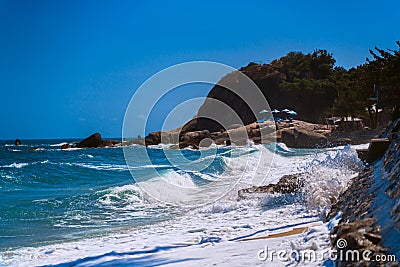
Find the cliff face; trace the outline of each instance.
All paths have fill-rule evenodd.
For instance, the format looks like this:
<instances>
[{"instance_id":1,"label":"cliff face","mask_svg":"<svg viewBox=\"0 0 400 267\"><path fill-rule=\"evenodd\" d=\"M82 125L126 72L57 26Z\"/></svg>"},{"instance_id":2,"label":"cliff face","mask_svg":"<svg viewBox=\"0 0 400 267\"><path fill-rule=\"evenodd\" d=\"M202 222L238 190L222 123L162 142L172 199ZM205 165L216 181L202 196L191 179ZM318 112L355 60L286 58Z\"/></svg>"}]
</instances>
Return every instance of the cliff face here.
<instances>
[{"instance_id":1,"label":"cliff face","mask_svg":"<svg viewBox=\"0 0 400 267\"><path fill-rule=\"evenodd\" d=\"M369 166L357 177L353 179L349 187L340 197L338 201L332 208L328 219L336 215L337 213L342 212L342 217L340 222L332 234L333 246L338 239L345 239L348 245L344 250L356 250L363 251L368 250L372 252L372 256L385 254L395 255L398 260L400 256L400 201L400 118L389 125L382 137L388 137L391 141L390 145L381 159L379 159ZM371 262L361 261L359 262L337 262L339 266L375 266ZM386 262L390 266L390 262Z\"/></svg>"}]
</instances>

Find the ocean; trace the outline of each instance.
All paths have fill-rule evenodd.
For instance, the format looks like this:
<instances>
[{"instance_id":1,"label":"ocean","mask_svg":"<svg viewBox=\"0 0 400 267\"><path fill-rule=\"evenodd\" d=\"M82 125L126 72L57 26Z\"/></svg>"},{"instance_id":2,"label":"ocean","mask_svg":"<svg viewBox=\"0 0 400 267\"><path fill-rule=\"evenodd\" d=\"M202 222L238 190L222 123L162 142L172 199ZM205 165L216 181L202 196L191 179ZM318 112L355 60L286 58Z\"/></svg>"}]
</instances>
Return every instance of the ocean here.
<instances>
[{"instance_id":1,"label":"ocean","mask_svg":"<svg viewBox=\"0 0 400 267\"><path fill-rule=\"evenodd\" d=\"M60 149L62 142L72 142L78 140L23 140L23 145L15 147L12 141L0 141L0 265L23 266L59 265L64 266L93 266L124 265L153 266L173 263L197 266L198 262L188 258L180 259L179 249L220 243L229 244L242 238L254 236L272 229L283 229L297 225L307 225L321 223L331 204L363 166L356 153L354 145L327 149L291 149L282 144L258 145L251 144L241 147L212 147L199 150L175 150L166 145L147 147L137 146L108 148ZM256 179L264 184L275 183L286 174L300 174L305 180L305 185L300 193L288 194L270 194L248 199L239 199L236 191L253 185ZM160 183L160 179L178 187L203 188L194 195L190 203L180 201L179 190L165 191ZM143 190L142 184L150 184L154 191ZM165 255L170 250L176 252L173 260ZM175 203L168 203L169 196L174 196ZM320 246L330 238L325 233L325 241L320 241ZM129 161L124 159L129 153Z\"/></svg>"}]
</instances>

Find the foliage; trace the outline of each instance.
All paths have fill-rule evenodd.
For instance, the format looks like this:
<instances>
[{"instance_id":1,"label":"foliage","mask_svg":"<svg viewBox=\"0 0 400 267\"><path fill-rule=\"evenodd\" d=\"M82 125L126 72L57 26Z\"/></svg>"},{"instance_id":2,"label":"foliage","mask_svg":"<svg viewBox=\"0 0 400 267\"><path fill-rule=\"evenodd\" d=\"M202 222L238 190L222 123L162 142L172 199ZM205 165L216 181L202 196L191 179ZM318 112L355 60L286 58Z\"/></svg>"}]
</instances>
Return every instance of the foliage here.
<instances>
[{"instance_id":1,"label":"foliage","mask_svg":"<svg viewBox=\"0 0 400 267\"><path fill-rule=\"evenodd\" d=\"M326 105L326 112L344 117L351 116L369 116L373 122L371 105L373 104L375 95L374 88L381 85L400 87L400 42L397 40L397 50L388 49L384 50L377 47L369 51L373 59L366 59L365 63L359 66L347 70L341 67L335 67L336 62L332 54L325 50L318 49L308 54L304 54L300 52L290 52L285 56L271 62L271 67L278 70L286 75L286 80L281 84L280 88L293 96L303 98L308 97L314 99L319 104ZM400 103L397 102L400 97L400 92L396 92L396 102L391 111L393 116L399 113Z\"/></svg>"}]
</instances>

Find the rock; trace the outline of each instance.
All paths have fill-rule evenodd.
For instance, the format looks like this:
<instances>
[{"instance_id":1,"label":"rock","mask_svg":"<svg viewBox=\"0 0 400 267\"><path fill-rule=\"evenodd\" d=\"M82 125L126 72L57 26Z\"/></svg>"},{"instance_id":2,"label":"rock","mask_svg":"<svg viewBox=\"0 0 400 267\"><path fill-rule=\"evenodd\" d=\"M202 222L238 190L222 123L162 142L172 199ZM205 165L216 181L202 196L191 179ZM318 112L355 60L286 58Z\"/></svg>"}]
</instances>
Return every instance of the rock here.
<instances>
[{"instance_id":1,"label":"rock","mask_svg":"<svg viewBox=\"0 0 400 267\"><path fill-rule=\"evenodd\" d=\"M349 138L339 138L331 140L328 141L330 147L331 146L342 146L347 145L352 143L352 140Z\"/></svg>"},{"instance_id":2,"label":"rock","mask_svg":"<svg viewBox=\"0 0 400 267\"><path fill-rule=\"evenodd\" d=\"M176 129L168 131L162 131L152 132L148 134L145 138L144 142L142 141L146 146L152 145L165 144L178 144L179 142L179 137L182 131L181 127Z\"/></svg>"},{"instance_id":3,"label":"rock","mask_svg":"<svg viewBox=\"0 0 400 267\"><path fill-rule=\"evenodd\" d=\"M159 132L152 132L148 134L145 138L145 144L146 146L153 145L157 145L161 143L161 131L157 131Z\"/></svg>"},{"instance_id":4,"label":"rock","mask_svg":"<svg viewBox=\"0 0 400 267\"><path fill-rule=\"evenodd\" d=\"M196 149L198 149L200 145L200 142L205 139L210 139L210 132L207 130L203 130L201 131L196 131L184 133L181 133L181 136L179 137L180 143L179 141L179 146L180 148L184 148L190 146L191 146Z\"/></svg>"},{"instance_id":5,"label":"rock","mask_svg":"<svg viewBox=\"0 0 400 267\"><path fill-rule=\"evenodd\" d=\"M16 139L15 141L15 145L18 146L20 146L22 144L20 140L21 139Z\"/></svg>"},{"instance_id":6,"label":"rock","mask_svg":"<svg viewBox=\"0 0 400 267\"><path fill-rule=\"evenodd\" d=\"M95 133L78 143L77 146L79 148L95 148L100 146L102 142L101 134L99 133Z\"/></svg>"},{"instance_id":7,"label":"rock","mask_svg":"<svg viewBox=\"0 0 400 267\"><path fill-rule=\"evenodd\" d=\"M353 258L349 256L349 258L343 257L342 260L339 256L336 261L336 266L372 266L369 261L365 259L361 256L364 251L371 251L369 256L372 260L377 255L385 255L388 251L381 244L382 237L381 234L381 229L379 226L375 226L375 218L365 218L367 219L358 220L354 222L344 223L343 222L336 226L333 231L331 243L336 246L339 244L346 244L344 247L340 246L338 247L339 251L343 251L343 255L351 255L346 253L349 251L358 251L360 256L359 259ZM347 241L343 243L343 240Z\"/></svg>"},{"instance_id":8,"label":"rock","mask_svg":"<svg viewBox=\"0 0 400 267\"><path fill-rule=\"evenodd\" d=\"M71 148L71 145L69 144L63 144L62 146L61 144L61 149L67 149Z\"/></svg>"},{"instance_id":9,"label":"rock","mask_svg":"<svg viewBox=\"0 0 400 267\"><path fill-rule=\"evenodd\" d=\"M367 250L371 251L371 257L378 255L384 255L388 256L388 249L384 247L384 244L389 246L390 250L394 252L399 251L400 243L390 241L394 236L398 235L398 227L400 223L400 184L399 177L400 159L400 127L398 127L400 119L390 124L380 138L389 138L390 143L388 147L381 158L377 160L380 163L369 165L357 176L352 179L347 188L340 196L337 201L331 208L329 213L325 220L328 221L341 212L341 219L339 223L331 234L332 246L335 246L338 239L346 239L347 245L343 250L346 252L352 250L357 250L361 253ZM336 266L398 266L393 262L385 262L377 263L361 260L357 262L341 261L337 260ZM385 194L388 200L382 201L380 194ZM383 219L384 224L379 226Z\"/></svg>"},{"instance_id":10,"label":"rock","mask_svg":"<svg viewBox=\"0 0 400 267\"><path fill-rule=\"evenodd\" d=\"M281 142L285 143L288 147L295 148L321 148L327 146L327 138L323 135L315 132L309 131L303 129L299 130L295 128L287 129L282 130L281 135Z\"/></svg>"},{"instance_id":11,"label":"rock","mask_svg":"<svg viewBox=\"0 0 400 267\"><path fill-rule=\"evenodd\" d=\"M140 136L139 134L138 138L134 138L129 140L125 140L120 144L124 146L129 145L134 145L132 144L139 145L143 145L141 146L145 145L145 141L144 139L140 137Z\"/></svg>"},{"instance_id":12,"label":"rock","mask_svg":"<svg viewBox=\"0 0 400 267\"><path fill-rule=\"evenodd\" d=\"M157 145L161 143L166 144L176 144L181 143L179 146L183 148L192 144L196 147L201 146L210 146L211 140L218 145L223 145L227 143L238 145L247 145L250 139L256 144L264 143L265 144L276 142L281 140L282 132L290 132L293 128L300 132L299 144L295 143L295 138L292 139L284 137L287 143L292 143L292 147L312 148L319 147L324 147L328 144L324 135L328 131L321 130L321 125L314 124L302 121L295 120L291 123L285 122L276 123L273 121L268 121L261 123L254 122L244 126L237 124L230 124L227 131L221 126L215 127L218 131L213 132L206 130L196 130L196 125L205 123L206 121L196 117L184 126L170 131L164 131L152 132L146 136L145 141L146 146L151 145ZM200 141L206 139L212 139L200 145ZM208 131L206 135L203 131Z\"/></svg>"},{"instance_id":13,"label":"rock","mask_svg":"<svg viewBox=\"0 0 400 267\"><path fill-rule=\"evenodd\" d=\"M238 193L239 198L244 198L253 197L250 195L256 193L259 194L264 194L268 193L273 194L277 193L281 194L296 193L301 191L301 189L304 185L304 180L299 176L302 174L294 174L290 175L285 175L279 180L277 184L271 184L264 186L252 186L254 187L239 190Z\"/></svg>"},{"instance_id":14,"label":"rock","mask_svg":"<svg viewBox=\"0 0 400 267\"><path fill-rule=\"evenodd\" d=\"M101 140L101 143L100 141L99 147L107 147L119 145L122 143L117 140Z\"/></svg>"}]
</instances>

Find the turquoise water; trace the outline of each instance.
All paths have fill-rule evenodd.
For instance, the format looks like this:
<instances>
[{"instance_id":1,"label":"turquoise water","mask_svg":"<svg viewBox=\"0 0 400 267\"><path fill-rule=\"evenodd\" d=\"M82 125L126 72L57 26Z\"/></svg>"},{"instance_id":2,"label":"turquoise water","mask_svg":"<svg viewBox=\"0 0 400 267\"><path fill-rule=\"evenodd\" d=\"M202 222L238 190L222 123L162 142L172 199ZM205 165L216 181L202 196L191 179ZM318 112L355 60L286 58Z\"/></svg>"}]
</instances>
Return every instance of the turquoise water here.
<instances>
[{"instance_id":1,"label":"turquoise water","mask_svg":"<svg viewBox=\"0 0 400 267\"><path fill-rule=\"evenodd\" d=\"M198 150L176 150L166 145L150 147L134 146L118 148L76 149L60 150L63 141L70 143L77 140L23 140L23 146L14 146L12 141L0 141L0 265L23 266L37 266L57 264L68 266L81 264L107 266L111 256L122 266L154 266L154 258L161 257L162 251L181 246L193 246L232 240L279 227L288 227L294 224L315 222L324 213L341 190L345 188L348 182L363 166L354 149L350 146L327 149L289 149L284 144L254 145L250 144L242 147L214 147ZM249 199L238 199L238 190L258 184L276 183L282 176L295 173L305 179L305 186L299 193L283 195L266 195ZM176 206L161 200L177 199ZM176 187L163 186L165 182ZM165 263L174 262L166 259ZM187 194L182 193L188 188Z\"/></svg>"},{"instance_id":2,"label":"turquoise water","mask_svg":"<svg viewBox=\"0 0 400 267\"><path fill-rule=\"evenodd\" d=\"M73 142L78 140L28 140L23 142L23 146L14 146L12 141L0 141L0 250L7 250L19 247L36 246L99 235L127 226L138 226L142 224L149 224L168 219L180 212L172 207L149 205L134 185L135 182L126 164L122 148L101 148L60 150L61 141ZM176 170L176 165L172 166L161 149L136 146L129 148L133 151L134 159L129 162L133 170L132 174L137 179L145 177L148 172L149 166L144 164L147 154L159 173ZM202 171L208 175L218 174L224 171L224 163L217 156L213 163L207 168ZM169 156L182 153L185 159L191 161L199 159L201 152L192 150L176 151L169 150ZM208 149L203 156L211 155L215 153L226 155L229 149L223 148ZM199 173L190 173L191 177L196 184L207 183ZM33 148L40 148L37 150L29 150Z\"/></svg>"}]
</instances>

